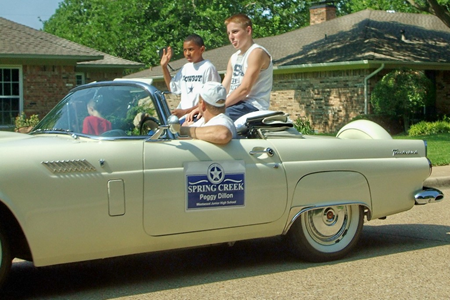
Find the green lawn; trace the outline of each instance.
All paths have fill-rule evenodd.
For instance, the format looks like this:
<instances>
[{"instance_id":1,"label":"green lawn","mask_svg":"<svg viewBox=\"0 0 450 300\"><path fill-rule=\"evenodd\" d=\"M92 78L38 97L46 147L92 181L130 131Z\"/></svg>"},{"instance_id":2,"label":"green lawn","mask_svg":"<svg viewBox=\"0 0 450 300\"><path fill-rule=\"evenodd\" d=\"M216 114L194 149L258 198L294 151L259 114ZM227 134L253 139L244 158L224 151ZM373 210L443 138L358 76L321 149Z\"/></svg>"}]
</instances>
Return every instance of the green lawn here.
<instances>
[{"instance_id":1,"label":"green lawn","mask_svg":"<svg viewBox=\"0 0 450 300\"><path fill-rule=\"evenodd\" d=\"M446 165L450 164L450 133L443 133L441 134L435 134L431 135L410 137L405 135L401 135L393 136L394 139L419 139L427 141L428 149L428 157L431 161L434 166Z\"/></svg>"}]
</instances>

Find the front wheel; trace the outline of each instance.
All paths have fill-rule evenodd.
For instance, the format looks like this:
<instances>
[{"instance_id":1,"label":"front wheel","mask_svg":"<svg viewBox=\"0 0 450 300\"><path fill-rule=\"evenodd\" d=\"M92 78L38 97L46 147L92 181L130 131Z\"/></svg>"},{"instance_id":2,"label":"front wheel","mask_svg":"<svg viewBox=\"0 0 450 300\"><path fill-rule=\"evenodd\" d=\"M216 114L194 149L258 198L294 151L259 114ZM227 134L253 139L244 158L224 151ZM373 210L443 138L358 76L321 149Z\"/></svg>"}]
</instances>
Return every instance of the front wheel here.
<instances>
[{"instance_id":1,"label":"front wheel","mask_svg":"<svg viewBox=\"0 0 450 300\"><path fill-rule=\"evenodd\" d=\"M287 235L290 249L295 255L304 260L314 262L322 262L340 259L349 253L349 252L356 244L359 239L363 226L363 222L364 212L362 207L358 205L337 205L308 211L304 213L294 222Z\"/></svg>"},{"instance_id":2,"label":"front wheel","mask_svg":"<svg viewBox=\"0 0 450 300\"><path fill-rule=\"evenodd\" d=\"M1 227L0 228L0 290L3 285L6 280L6 279L11 267L12 259L8 241L6 236L3 231Z\"/></svg>"}]
</instances>

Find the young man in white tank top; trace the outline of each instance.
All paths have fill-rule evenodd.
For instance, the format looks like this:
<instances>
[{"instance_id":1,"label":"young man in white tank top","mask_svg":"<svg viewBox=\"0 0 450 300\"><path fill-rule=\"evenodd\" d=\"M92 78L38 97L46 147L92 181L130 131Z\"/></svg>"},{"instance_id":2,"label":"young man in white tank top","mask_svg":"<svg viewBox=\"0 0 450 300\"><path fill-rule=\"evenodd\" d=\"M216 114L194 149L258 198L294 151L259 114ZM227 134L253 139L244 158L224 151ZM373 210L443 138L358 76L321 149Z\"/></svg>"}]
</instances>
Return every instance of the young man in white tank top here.
<instances>
[{"instance_id":1,"label":"young man in white tank top","mask_svg":"<svg viewBox=\"0 0 450 300\"><path fill-rule=\"evenodd\" d=\"M228 93L226 101L226 114L234 121L244 114L255 111L269 109L270 96L273 80L273 70L272 57L266 49L259 45L254 43L252 36L252 22L245 14L238 14L228 18L225 22L227 29L228 37L231 43L238 51L232 55L228 63L226 74L222 82Z\"/></svg>"}]
</instances>

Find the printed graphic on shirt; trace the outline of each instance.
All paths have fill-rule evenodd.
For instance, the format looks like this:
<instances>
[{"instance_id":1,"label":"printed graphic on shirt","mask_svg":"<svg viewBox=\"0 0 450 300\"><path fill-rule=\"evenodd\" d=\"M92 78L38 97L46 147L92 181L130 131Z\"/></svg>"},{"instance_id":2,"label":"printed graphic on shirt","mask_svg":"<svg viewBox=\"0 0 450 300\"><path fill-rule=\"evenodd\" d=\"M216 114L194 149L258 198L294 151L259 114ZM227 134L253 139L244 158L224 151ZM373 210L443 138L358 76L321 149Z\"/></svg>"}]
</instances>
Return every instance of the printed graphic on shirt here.
<instances>
[{"instance_id":1,"label":"printed graphic on shirt","mask_svg":"<svg viewBox=\"0 0 450 300\"><path fill-rule=\"evenodd\" d=\"M182 79L183 81L188 82L202 82L203 75L192 75L188 76L184 75Z\"/></svg>"},{"instance_id":2,"label":"printed graphic on shirt","mask_svg":"<svg viewBox=\"0 0 450 300\"><path fill-rule=\"evenodd\" d=\"M233 77L234 76L244 76L243 67L243 66L239 64L240 65L236 64L234 67Z\"/></svg>"},{"instance_id":3,"label":"printed graphic on shirt","mask_svg":"<svg viewBox=\"0 0 450 300\"><path fill-rule=\"evenodd\" d=\"M245 163L242 161L228 161L214 162L210 161L208 162L191 162L185 163L186 189L186 210L192 210L218 208L241 207L245 206Z\"/></svg>"},{"instance_id":4,"label":"printed graphic on shirt","mask_svg":"<svg viewBox=\"0 0 450 300\"><path fill-rule=\"evenodd\" d=\"M186 85L187 94L190 94L194 92L194 83L202 83L203 81L203 75L188 75L190 76L183 75L182 80L183 81L187 84Z\"/></svg>"},{"instance_id":5,"label":"printed graphic on shirt","mask_svg":"<svg viewBox=\"0 0 450 300\"><path fill-rule=\"evenodd\" d=\"M236 62L234 65L233 72L230 85L230 91L232 91L236 89L241 84L244 74L243 60L243 56L241 56L239 55L236 60Z\"/></svg>"}]
</instances>

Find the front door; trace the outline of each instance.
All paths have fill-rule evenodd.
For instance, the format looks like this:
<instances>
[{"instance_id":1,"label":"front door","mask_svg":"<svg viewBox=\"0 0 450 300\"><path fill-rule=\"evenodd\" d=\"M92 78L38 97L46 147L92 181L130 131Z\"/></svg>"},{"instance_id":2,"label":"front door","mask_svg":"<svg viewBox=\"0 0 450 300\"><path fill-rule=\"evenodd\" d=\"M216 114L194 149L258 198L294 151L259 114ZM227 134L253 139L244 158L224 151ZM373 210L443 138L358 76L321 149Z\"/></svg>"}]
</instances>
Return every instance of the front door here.
<instances>
[{"instance_id":1,"label":"front door","mask_svg":"<svg viewBox=\"0 0 450 300\"><path fill-rule=\"evenodd\" d=\"M145 143L144 174L144 224L146 232L153 236L165 235L242 226L272 222L280 218L286 208L287 200L287 189L284 169L277 154L269 155L264 149L272 147L267 140L252 139L233 140L225 146L219 146L199 140L181 140L150 142Z\"/></svg>"}]
</instances>

